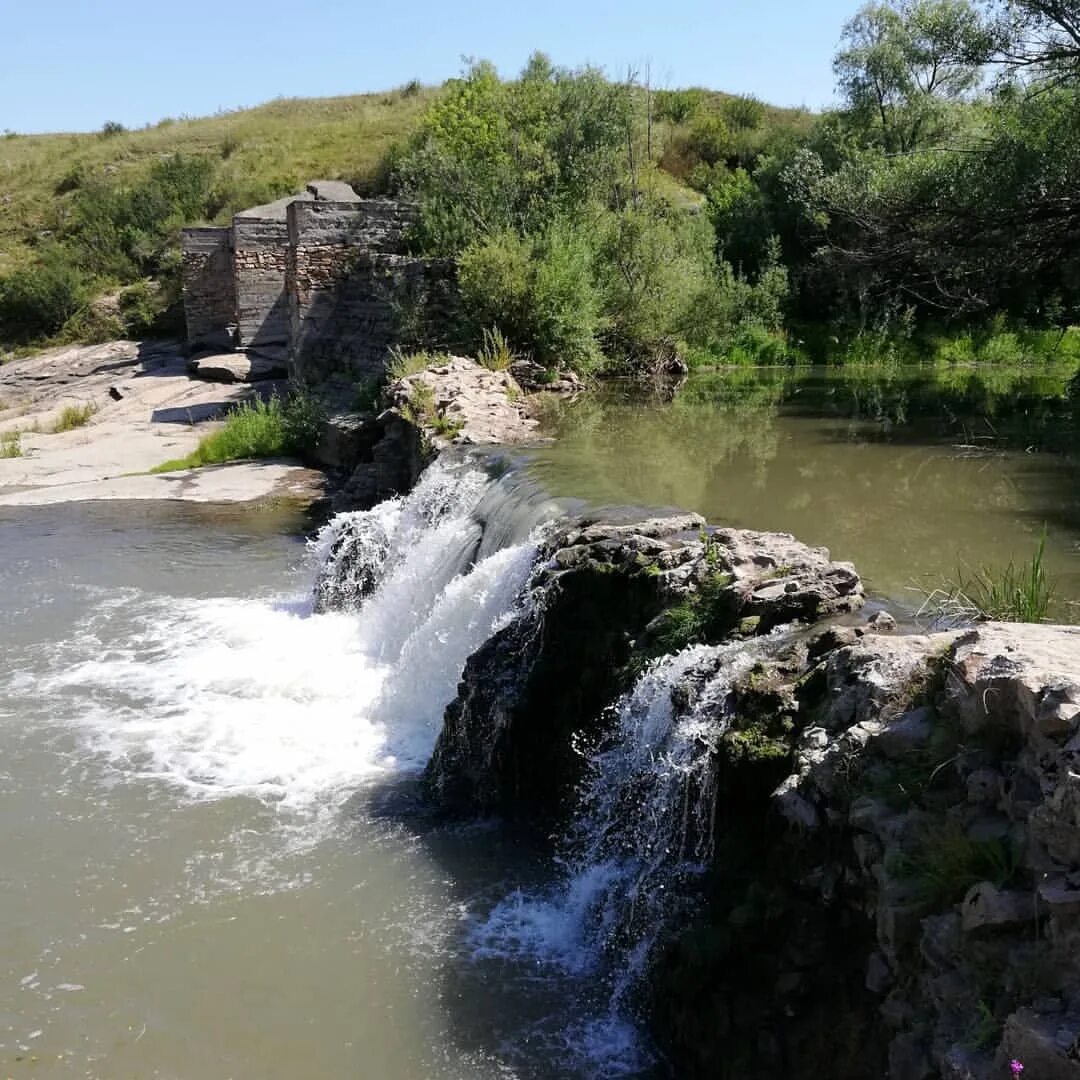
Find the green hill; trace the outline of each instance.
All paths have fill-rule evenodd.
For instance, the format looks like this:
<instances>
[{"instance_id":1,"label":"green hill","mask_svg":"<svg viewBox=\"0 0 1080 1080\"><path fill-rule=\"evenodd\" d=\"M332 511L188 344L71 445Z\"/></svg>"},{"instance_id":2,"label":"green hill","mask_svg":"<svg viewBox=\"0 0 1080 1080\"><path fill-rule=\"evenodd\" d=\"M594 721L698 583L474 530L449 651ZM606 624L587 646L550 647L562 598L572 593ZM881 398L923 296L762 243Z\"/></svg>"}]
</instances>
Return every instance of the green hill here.
<instances>
[{"instance_id":1,"label":"green hill","mask_svg":"<svg viewBox=\"0 0 1080 1080\"><path fill-rule=\"evenodd\" d=\"M365 190L373 184L388 147L412 128L435 90L411 87L386 93L322 99L280 99L258 107L194 119L167 119L144 129L107 134L6 135L0 141L0 273L22 262L28 253L47 234L62 232L68 211L80 187L94 177L125 183L141 178L153 162L178 153L213 161L214 217L224 221L231 212L287 194L313 178L344 179Z\"/></svg>"}]
</instances>

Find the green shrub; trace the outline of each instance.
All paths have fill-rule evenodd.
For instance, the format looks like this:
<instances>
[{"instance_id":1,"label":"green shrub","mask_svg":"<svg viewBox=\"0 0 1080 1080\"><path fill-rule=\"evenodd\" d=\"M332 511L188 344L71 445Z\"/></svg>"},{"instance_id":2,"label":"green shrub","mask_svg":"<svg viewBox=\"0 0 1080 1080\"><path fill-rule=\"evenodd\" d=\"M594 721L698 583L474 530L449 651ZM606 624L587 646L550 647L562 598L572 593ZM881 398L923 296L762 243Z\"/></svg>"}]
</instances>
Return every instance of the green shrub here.
<instances>
[{"instance_id":1,"label":"green shrub","mask_svg":"<svg viewBox=\"0 0 1080 1080\"><path fill-rule=\"evenodd\" d=\"M121 123L113 121L108 121L103 126L100 134L104 137L111 137L126 133L126 127Z\"/></svg>"},{"instance_id":2,"label":"green shrub","mask_svg":"<svg viewBox=\"0 0 1080 1080\"><path fill-rule=\"evenodd\" d=\"M16 342L49 336L55 333L85 305L89 295L89 285L83 274L71 263L62 249L55 247L46 250L38 262L28 267L13 271L0 280L0 324L4 339Z\"/></svg>"},{"instance_id":3,"label":"green shrub","mask_svg":"<svg viewBox=\"0 0 1080 1080\"><path fill-rule=\"evenodd\" d=\"M653 109L654 117L659 120L666 120L678 125L685 124L701 107L704 94L698 89L684 89L680 90L658 90L653 96Z\"/></svg>"},{"instance_id":4,"label":"green shrub","mask_svg":"<svg viewBox=\"0 0 1080 1080\"><path fill-rule=\"evenodd\" d=\"M710 165L715 165L727 156L731 148L731 137L729 129L722 116L714 112L697 114L692 121L688 135L688 146L698 159Z\"/></svg>"},{"instance_id":5,"label":"green shrub","mask_svg":"<svg viewBox=\"0 0 1080 1080\"><path fill-rule=\"evenodd\" d=\"M755 130L761 127L765 118L765 106L761 101L752 96L736 96L725 101L722 107L722 114L729 127L734 130Z\"/></svg>"},{"instance_id":6,"label":"green shrub","mask_svg":"<svg viewBox=\"0 0 1080 1080\"><path fill-rule=\"evenodd\" d=\"M388 377L393 380L404 378L422 371L426 369L439 361L439 356L431 351L423 350L404 350L398 347L392 347L390 352L386 367Z\"/></svg>"},{"instance_id":7,"label":"green shrub","mask_svg":"<svg viewBox=\"0 0 1080 1080\"><path fill-rule=\"evenodd\" d=\"M185 458L170 460L154 468L150 472L159 473L194 468L241 459L302 455L313 447L318 438L322 415L321 408L303 391L297 391L283 401L274 395L267 401L260 399L243 403L229 413L223 428L205 437L194 451Z\"/></svg>"},{"instance_id":8,"label":"green shrub","mask_svg":"<svg viewBox=\"0 0 1080 1080\"><path fill-rule=\"evenodd\" d=\"M6 459L22 457L21 440L21 432L17 430L11 430L0 433L0 459Z\"/></svg>"},{"instance_id":9,"label":"green shrub","mask_svg":"<svg viewBox=\"0 0 1080 1080\"><path fill-rule=\"evenodd\" d=\"M483 329L482 342L476 357L479 363L486 368L493 371L499 371L508 369L516 358L507 339L498 326Z\"/></svg>"},{"instance_id":10,"label":"green shrub","mask_svg":"<svg viewBox=\"0 0 1080 1080\"><path fill-rule=\"evenodd\" d=\"M545 367L589 370L601 361L598 336L603 327L602 298L593 273L593 251L584 235L560 222L534 241L506 231L468 246L459 259L459 280L466 312L480 328L499 324L512 348L520 350Z\"/></svg>"}]
</instances>

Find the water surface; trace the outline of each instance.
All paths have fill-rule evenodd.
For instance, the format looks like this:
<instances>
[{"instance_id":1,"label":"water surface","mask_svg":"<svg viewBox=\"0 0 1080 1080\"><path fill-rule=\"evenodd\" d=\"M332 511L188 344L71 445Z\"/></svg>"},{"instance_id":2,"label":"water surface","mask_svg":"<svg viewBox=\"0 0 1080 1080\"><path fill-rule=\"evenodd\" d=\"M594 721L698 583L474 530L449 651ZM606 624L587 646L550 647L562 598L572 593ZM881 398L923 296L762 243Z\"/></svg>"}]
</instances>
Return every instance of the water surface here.
<instances>
[{"instance_id":1,"label":"water surface","mask_svg":"<svg viewBox=\"0 0 1080 1080\"><path fill-rule=\"evenodd\" d=\"M552 873L527 844L493 826L442 827L424 818L415 785L464 659L518 586L529 553L507 547L452 583L439 600L417 599L440 572L433 561L399 579L391 608L313 615L309 598L313 567L294 522L251 512L145 505L64 506L0 511L3 652L0 656L0 808L5 830L0 876L0 1075L10 1077L198 1077L206 1080L365 1076L387 1080L592 1077L603 1071L582 1063L570 1029L590 991L588 972L576 978L471 945L472 926L513 888L544 883ZM410 556L439 558L454 547L454 521L445 530L410 546ZM411 656L406 679L397 662Z\"/></svg>"},{"instance_id":2,"label":"water surface","mask_svg":"<svg viewBox=\"0 0 1080 1080\"><path fill-rule=\"evenodd\" d=\"M873 591L917 608L922 598L912 587L931 588L958 570L1029 559L1044 527L1047 531L1047 567L1058 583L1057 619L1080 619L1080 467L1072 405L1066 395L1067 374L968 369L950 370L742 369L695 376L669 404L629 387L615 387L553 412L549 425L558 442L533 454L533 471L555 495L581 497L594 504L639 504L694 509L716 524L789 532L810 544L827 546L835 558L853 561Z\"/></svg>"}]
</instances>

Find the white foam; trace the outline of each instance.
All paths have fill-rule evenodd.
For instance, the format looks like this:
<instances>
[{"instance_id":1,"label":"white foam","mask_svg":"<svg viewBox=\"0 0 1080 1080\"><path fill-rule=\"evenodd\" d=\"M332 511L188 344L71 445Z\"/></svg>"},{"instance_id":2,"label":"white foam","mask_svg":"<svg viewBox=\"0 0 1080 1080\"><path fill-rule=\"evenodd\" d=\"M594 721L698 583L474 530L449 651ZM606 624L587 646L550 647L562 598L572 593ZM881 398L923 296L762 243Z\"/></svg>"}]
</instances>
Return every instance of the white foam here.
<instances>
[{"instance_id":1,"label":"white foam","mask_svg":"<svg viewBox=\"0 0 1080 1080\"><path fill-rule=\"evenodd\" d=\"M534 542L506 547L474 564L482 528L471 514L484 490L496 483L475 470L435 467L413 494L366 513L392 540L376 571L381 581L359 609L313 614L311 601L301 598L188 600L153 598L131 589L112 599L110 611L92 613L53 658L52 671L35 683L34 692L55 696L93 745L121 770L159 777L199 798L252 794L293 810L337 807L366 779L392 771L419 769L427 762L467 657L512 614L536 555ZM341 521L334 522L314 546L315 557L332 561L340 552ZM111 621L108 649L99 647L103 617ZM366 535L351 515L350 535Z\"/></svg>"}]
</instances>

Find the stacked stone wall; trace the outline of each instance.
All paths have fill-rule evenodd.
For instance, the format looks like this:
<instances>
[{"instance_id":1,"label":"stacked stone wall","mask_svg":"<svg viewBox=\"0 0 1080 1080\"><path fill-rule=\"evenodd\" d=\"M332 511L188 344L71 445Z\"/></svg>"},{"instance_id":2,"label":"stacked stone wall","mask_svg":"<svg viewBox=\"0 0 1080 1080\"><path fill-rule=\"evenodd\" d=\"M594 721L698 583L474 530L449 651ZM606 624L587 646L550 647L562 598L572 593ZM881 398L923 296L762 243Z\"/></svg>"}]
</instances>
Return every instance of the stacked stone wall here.
<instances>
[{"instance_id":1,"label":"stacked stone wall","mask_svg":"<svg viewBox=\"0 0 1080 1080\"><path fill-rule=\"evenodd\" d=\"M231 229L227 227L186 228L182 235L182 269L184 300L189 344L196 348L224 349L233 346L236 329L236 297L233 270Z\"/></svg>"},{"instance_id":2,"label":"stacked stone wall","mask_svg":"<svg viewBox=\"0 0 1080 1080\"><path fill-rule=\"evenodd\" d=\"M317 383L332 378L360 379L383 374L389 348L400 341L430 337L428 326L445 322L453 302L452 269L448 262L416 258L403 253L405 231L416 217L412 207L386 200L364 200L349 203L295 202L288 209L289 239L287 282L290 320L290 374Z\"/></svg>"},{"instance_id":3,"label":"stacked stone wall","mask_svg":"<svg viewBox=\"0 0 1080 1080\"><path fill-rule=\"evenodd\" d=\"M234 222L234 267L238 345L247 348L285 349L288 343L289 331L288 308L285 286L288 242L287 221L237 217Z\"/></svg>"}]
</instances>

